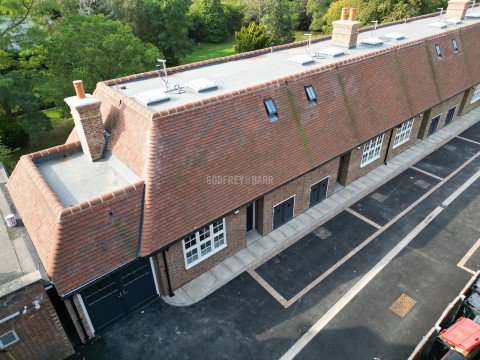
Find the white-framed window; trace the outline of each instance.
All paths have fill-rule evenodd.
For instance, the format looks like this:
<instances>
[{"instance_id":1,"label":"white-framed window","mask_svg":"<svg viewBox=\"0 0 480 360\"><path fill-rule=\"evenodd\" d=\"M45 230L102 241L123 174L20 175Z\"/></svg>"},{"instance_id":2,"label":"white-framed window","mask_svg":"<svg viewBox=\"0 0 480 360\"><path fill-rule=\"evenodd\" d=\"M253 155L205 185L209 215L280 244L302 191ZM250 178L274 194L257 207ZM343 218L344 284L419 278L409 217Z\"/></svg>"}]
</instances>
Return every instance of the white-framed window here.
<instances>
[{"instance_id":1,"label":"white-framed window","mask_svg":"<svg viewBox=\"0 0 480 360\"><path fill-rule=\"evenodd\" d=\"M200 229L195 233L188 236L183 240L183 245L186 268L187 269L197 264L217 252L226 247L225 218L222 218Z\"/></svg>"},{"instance_id":2,"label":"white-framed window","mask_svg":"<svg viewBox=\"0 0 480 360\"><path fill-rule=\"evenodd\" d=\"M380 157L382 145L383 143L384 134L381 134L365 143L360 167L363 167L368 164L374 161Z\"/></svg>"},{"instance_id":3,"label":"white-framed window","mask_svg":"<svg viewBox=\"0 0 480 360\"><path fill-rule=\"evenodd\" d=\"M393 148L395 148L402 144L406 142L410 139L410 137L414 122L414 118L411 119L403 123L398 126L393 144Z\"/></svg>"},{"instance_id":4,"label":"white-framed window","mask_svg":"<svg viewBox=\"0 0 480 360\"><path fill-rule=\"evenodd\" d=\"M19 341L20 340L15 330L12 330L2 335L0 335L0 349L3 349L10 345Z\"/></svg>"},{"instance_id":5,"label":"white-framed window","mask_svg":"<svg viewBox=\"0 0 480 360\"><path fill-rule=\"evenodd\" d=\"M470 104L472 104L477 101L480 100L480 84L477 84L475 87L474 92L472 96Z\"/></svg>"}]
</instances>

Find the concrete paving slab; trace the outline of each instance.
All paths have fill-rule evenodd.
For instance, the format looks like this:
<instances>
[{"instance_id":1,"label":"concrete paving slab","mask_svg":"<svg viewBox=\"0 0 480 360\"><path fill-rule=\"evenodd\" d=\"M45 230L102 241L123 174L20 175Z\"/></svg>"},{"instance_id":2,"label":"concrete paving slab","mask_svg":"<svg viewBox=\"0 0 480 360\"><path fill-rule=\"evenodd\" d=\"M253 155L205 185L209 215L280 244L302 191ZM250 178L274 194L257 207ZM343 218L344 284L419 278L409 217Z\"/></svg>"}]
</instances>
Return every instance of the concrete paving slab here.
<instances>
[{"instance_id":1,"label":"concrete paving slab","mask_svg":"<svg viewBox=\"0 0 480 360\"><path fill-rule=\"evenodd\" d=\"M36 270L38 270L32 258L29 250L26 244L27 240L24 235L18 238L13 240L12 243L21 269L24 274L27 274Z\"/></svg>"},{"instance_id":2,"label":"concrete paving slab","mask_svg":"<svg viewBox=\"0 0 480 360\"><path fill-rule=\"evenodd\" d=\"M298 216L297 219L303 223L303 224L308 226L309 225L316 220L310 215L306 212L304 212Z\"/></svg>"},{"instance_id":3,"label":"concrete paving slab","mask_svg":"<svg viewBox=\"0 0 480 360\"><path fill-rule=\"evenodd\" d=\"M272 240L278 244L283 244L288 238L284 233L279 230L274 230L274 231L268 234L267 236L271 238Z\"/></svg>"},{"instance_id":4,"label":"concrete paving slab","mask_svg":"<svg viewBox=\"0 0 480 360\"><path fill-rule=\"evenodd\" d=\"M171 297L164 298L165 301L169 304L176 306L184 306L189 305L193 302L192 298L189 297L183 288L183 287L180 288L174 291L175 296Z\"/></svg>"},{"instance_id":5,"label":"concrete paving slab","mask_svg":"<svg viewBox=\"0 0 480 360\"><path fill-rule=\"evenodd\" d=\"M203 297L206 289L202 286L201 282L196 278L184 285L183 284L183 289L190 298L194 299Z\"/></svg>"},{"instance_id":6,"label":"concrete paving slab","mask_svg":"<svg viewBox=\"0 0 480 360\"><path fill-rule=\"evenodd\" d=\"M222 263L220 263L211 269L211 271L219 280L224 281L232 277L233 276L233 272L231 271L229 267Z\"/></svg>"},{"instance_id":7,"label":"concrete paving slab","mask_svg":"<svg viewBox=\"0 0 480 360\"><path fill-rule=\"evenodd\" d=\"M203 287L204 289L208 290L214 288L215 286L219 281L219 280L214 274L211 270L210 270L197 277L198 280Z\"/></svg>"},{"instance_id":8,"label":"concrete paving slab","mask_svg":"<svg viewBox=\"0 0 480 360\"><path fill-rule=\"evenodd\" d=\"M249 265L258 259L254 254L247 249L243 249L238 252L235 255L245 267Z\"/></svg>"},{"instance_id":9,"label":"concrete paving slab","mask_svg":"<svg viewBox=\"0 0 480 360\"><path fill-rule=\"evenodd\" d=\"M235 256L231 256L223 261L223 264L234 274L238 273L239 271L243 270L244 266L242 262Z\"/></svg>"},{"instance_id":10,"label":"concrete paving slab","mask_svg":"<svg viewBox=\"0 0 480 360\"><path fill-rule=\"evenodd\" d=\"M299 221L296 217L292 219L288 222L288 226L289 225L297 231L297 232L302 230L305 228L305 224L300 221Z\"/></svg>"},{"instance_id":11,"label":"concrete paving slab","mask_svg":"<svg viewBox=\"0 0 480 360\"><path fill-rule=\"evenodd\" d=\"M315 220L317 220L323 217L325 215L319 211L318 210L316 206L309 209L304 213L306 213L310 216Z\"/></svg>"},{"instance_id":12,"label":"concrete paving slab","mask_svg":"<svg viewBox=\"0 0 480 360\"><path fill-rule=\"evenodd\" d=\"M258 242L253 243L247 248L256 258L260 258L266 254L267 253L267 249L265 248L257 241Z\"/></svg>"},{"instance_id":13,"label":"concrete paving slab","mask_svg":"<svg viewBox=\"0 0 480 360\"><path fill-rule=\"evenodd\" d=\"M332 197L326 199L322 201L322 204L327 206L331 209L334 209L342 205L339 202L332 199L333 195Z\"/></svg>"},{"instance_id":14,"label":"concrete paving slab","mask_svg":"<svg viewBox=\"0 0 480 360\"><path fill-rule=\"evenodd\" d=\"M268 236L267 236L260 238L259 242L263 247L269 251L276 247L277 245L277 243L272 239Z\"/></svg>"},{"instance_id":15,"label":"concrete paving slab","mask_svg":"<svg viewBox=\"0 0 480 360\"><path fill-rule=\"evenodd\" d=\"M288 223L283 225L277 229L282 232L286 237L287 239L292 237L296 235L297 232L296 229L289 225L291 224Z\"/></svg>"},{"instance_id":16,"label":"concrete paving slab","mask_svg":"<svg viewBox=\"0 0 480 360\"><path fill-rule=\"evenodd\" d=\"M342 205L346 204L351 196L351 194L347 194L346 192L338 192L334 194L328 199L330 199L336 202L341 205Z\"/></svg>"}]
</instances>

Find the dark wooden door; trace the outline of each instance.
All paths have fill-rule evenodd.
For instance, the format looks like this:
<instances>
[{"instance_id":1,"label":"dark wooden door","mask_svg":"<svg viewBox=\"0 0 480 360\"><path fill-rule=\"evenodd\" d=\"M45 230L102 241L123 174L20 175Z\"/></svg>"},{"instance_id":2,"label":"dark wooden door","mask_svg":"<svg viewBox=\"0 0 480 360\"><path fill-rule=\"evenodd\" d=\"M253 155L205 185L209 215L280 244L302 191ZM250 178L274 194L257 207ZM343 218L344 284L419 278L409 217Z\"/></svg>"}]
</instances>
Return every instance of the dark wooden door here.
<instances>
[{"instance_id":1,"label":"dark wooden door","mask_svg":"<svg viewBox=\"0 0 480 360\"><path fill-rule=\"evenodd\" d=\"M323 200L327 197L328 183L329 178L327 178L311 186L310 201L309 207L310 206L311 207L317 204Z\"/></svg>"},{"instance_id":2,"label":"dark wooden door","mask_svg":"<svg viewBox=\"0 0 480 360\"><path fill-rule=\"evenodd\" d=\"M96 333L130 314L139 308L147 304L157 296L150 264L148 259L140 258L134 261L125 267L90 286L81 293L85 303L86 308Z\"/></svg>"}]
</instances>

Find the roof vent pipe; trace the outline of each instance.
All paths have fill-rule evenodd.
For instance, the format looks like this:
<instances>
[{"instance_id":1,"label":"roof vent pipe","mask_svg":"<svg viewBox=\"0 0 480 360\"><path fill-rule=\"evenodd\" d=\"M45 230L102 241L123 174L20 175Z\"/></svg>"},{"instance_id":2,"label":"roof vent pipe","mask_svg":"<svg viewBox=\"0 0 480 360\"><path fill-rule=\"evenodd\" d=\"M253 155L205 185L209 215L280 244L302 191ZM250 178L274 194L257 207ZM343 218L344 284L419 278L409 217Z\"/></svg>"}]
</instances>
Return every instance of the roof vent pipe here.
<instances>
[{"instance_id":1,"label":"roof vent pipe","mask_svg":"<svg viewBox=\"0 0 480 360\"><path fill-rule=\"evenodd\" d=\"M350 8L349 21L355 21L356 13L356 9L354 8Z\"/></svg>"},{"instance_id":2,"label":"roof vent pipe","mask_svg":"<svg viewBox=\"0 0 480 360\"><path fill-rule=\"evenodd\" d=\"M341 20L347 20L347 10L349 9L345 8L342 8L341 16Z\"/></svg>"},{"instance_id":3,"label":"roof vent pipe","mask_svg":"<svg viewBox=\"0 0 480 360\"><path fill-rule=\"evenodd\" d=\"M75 88L76 94L79 99L83 99L86 97L85 94L85 93L82 80L74 80L73 83Z\"/></svg>"}]
</instances>

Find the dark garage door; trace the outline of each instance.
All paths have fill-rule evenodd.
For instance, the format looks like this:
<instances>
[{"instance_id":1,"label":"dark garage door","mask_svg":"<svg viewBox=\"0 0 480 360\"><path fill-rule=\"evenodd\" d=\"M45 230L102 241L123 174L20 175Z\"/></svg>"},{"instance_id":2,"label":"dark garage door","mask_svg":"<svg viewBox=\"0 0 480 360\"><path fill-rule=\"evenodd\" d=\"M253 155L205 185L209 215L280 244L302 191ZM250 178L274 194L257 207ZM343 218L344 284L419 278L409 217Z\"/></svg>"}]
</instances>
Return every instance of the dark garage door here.
<instances>
[{"instance_id":1,"label":"dark garage door","mask_svg":"<svg viewBox=\"0 0 480 360\"><path fill-rule=\"evenodd\" d=\"M130 314L139 308L147 304L157 297L151 268L148 259L138 259L133 262L84 290L81 294L91 321L96 332L101 330Z\"/></svg>"},{"instance_id":2,"label":"dark garage door","mask_svg":"<svg viewBox=\"0 0 480 360\"><path fill-rule=\"evenodd\" d=\"M274 207L273 212L273 229L274 229L280 226L288 221L293 218L294 198L295 197L292 197Z\"/></svg>"}]
</instances>

